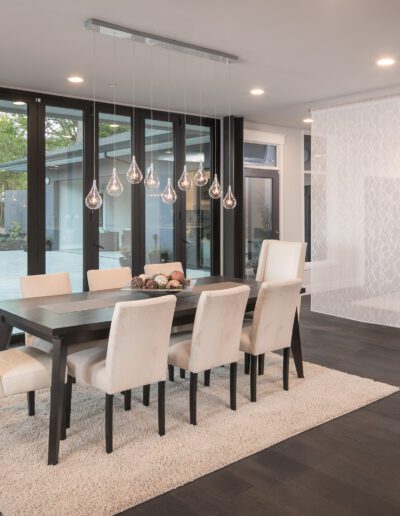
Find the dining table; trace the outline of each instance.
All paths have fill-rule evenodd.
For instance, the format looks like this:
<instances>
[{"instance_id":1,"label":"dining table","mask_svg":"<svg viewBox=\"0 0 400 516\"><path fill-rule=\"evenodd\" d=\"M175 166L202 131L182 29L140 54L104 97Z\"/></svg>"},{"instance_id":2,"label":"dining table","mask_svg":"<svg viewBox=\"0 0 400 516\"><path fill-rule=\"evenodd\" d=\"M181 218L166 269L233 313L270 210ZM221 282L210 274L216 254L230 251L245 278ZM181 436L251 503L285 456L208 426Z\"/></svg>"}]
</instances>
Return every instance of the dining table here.
<instances>
[{"instance_id":1,"label":"dining table","mask_svg":"<svg viewBox=\"0 0 400 516\"><path fill-rule=\"evenodd\" d=\"M48 450L48 465L57 465L59 458L60 441L67 436L62 433L63 421L66 368L68 347L74 344L107 338L109 334L115 304L122 301L141 300L156 295L168 295L167 291L153 292L127 288L123 289L92 292L83 292L64 295L7 300L0 302L0 350L8 349L15 328L53 344L52 361ZM202 291L223 289L245 284L251 288L246 311L251 312L254 308L261 283L254 280L221 276L211 276L198 279L192 289L175 292L177 299L173 322L174 327L193 323L199 298ZM298 315L296 310L293 327L291 349L298 377L304 377Z\"/></svg>"}]
</instances>

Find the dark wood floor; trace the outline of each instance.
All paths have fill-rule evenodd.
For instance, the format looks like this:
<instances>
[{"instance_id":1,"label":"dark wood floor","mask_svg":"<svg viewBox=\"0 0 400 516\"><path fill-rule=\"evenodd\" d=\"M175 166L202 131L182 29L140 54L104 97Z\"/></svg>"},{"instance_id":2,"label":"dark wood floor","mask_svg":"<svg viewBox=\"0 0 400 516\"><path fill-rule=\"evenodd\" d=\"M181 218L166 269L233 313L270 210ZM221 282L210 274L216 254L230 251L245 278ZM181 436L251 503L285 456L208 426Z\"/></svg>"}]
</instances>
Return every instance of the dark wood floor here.
<instances>
[{"instance_id":1,"label":"dark wood floor","mask_svg":"<svg viewBox=\"0 0 400 516\"><path fill-rule=\"evenodd\" d=\"M124 516L237 515L286 515L301 514L309 516L349 515L378 516L400 515L400 394L397 393L380 401L294 437L143 504L124 512ZM339 319L310 312L308 298L303 298L301 323L304 359L329 367L396 385L400 384L400 330Z\"/></svg>"}]
</instances>

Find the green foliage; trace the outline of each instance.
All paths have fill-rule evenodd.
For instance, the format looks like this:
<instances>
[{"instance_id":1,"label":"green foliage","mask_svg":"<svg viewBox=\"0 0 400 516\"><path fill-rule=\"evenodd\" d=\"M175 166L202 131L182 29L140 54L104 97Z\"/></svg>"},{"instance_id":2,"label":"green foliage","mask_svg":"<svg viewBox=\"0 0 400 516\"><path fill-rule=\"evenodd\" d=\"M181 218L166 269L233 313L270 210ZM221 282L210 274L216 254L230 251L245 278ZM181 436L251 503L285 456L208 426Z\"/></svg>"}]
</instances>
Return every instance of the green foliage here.
<instances>
[{"instance_id":1,"label":"green foliage","mask_svg":"<svg viewBox=\"0 0 400 516\"><path fill-rule=\"evenodd\" d=\"M9 239L12 240L16 240L21 238L24 234L22 226L19 222L14 221L11 225L9 233Z\"/></svg>"}]
</instances>

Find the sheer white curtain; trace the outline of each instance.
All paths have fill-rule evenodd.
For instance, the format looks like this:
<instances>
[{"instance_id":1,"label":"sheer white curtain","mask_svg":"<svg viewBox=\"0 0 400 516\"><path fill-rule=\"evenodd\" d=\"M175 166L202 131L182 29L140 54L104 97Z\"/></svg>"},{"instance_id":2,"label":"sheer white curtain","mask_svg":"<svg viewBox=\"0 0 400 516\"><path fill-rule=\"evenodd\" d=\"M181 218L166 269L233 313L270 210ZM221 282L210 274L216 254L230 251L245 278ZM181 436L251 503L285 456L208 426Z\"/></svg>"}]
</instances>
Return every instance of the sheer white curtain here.
<instances>
[{"instance_id":1,"label":"sheer white curtain","mask_svg":"<svg viewBox=\"0 0 400 516\"><path fill-rule=\"evenodd\" d=\"M313 266L311 275L312 295L312 310L337 316L373 323L400 327L400 96L313 111L312 140L312 236L311 249Z\"/></svg>"}]
</instances>

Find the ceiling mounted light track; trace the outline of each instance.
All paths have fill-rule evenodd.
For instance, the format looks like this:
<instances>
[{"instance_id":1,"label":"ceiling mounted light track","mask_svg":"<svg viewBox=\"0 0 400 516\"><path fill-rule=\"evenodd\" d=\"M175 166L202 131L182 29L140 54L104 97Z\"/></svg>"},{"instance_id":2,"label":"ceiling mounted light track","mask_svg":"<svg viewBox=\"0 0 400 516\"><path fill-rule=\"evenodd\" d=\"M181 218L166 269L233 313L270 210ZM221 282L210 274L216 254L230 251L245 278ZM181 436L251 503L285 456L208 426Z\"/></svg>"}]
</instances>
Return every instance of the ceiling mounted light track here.
<instances>
[{"instance_id":1,"label":"ceiling mounted light track","mask_svg":"<svg viewBox=\"0 0 400 516\"><path fill-rule=\"evenodd\" d=\"M215 61L226 63L235 63L239 58L234 55L220 51L215 50L153 34L147 33L134 29L128 28L93 18L86 20L84 25L86 29L96 31L102 34L118 38L129 39L149 45L158 46L166 49L200 57Z\"/></svg>"}]
</instances>

